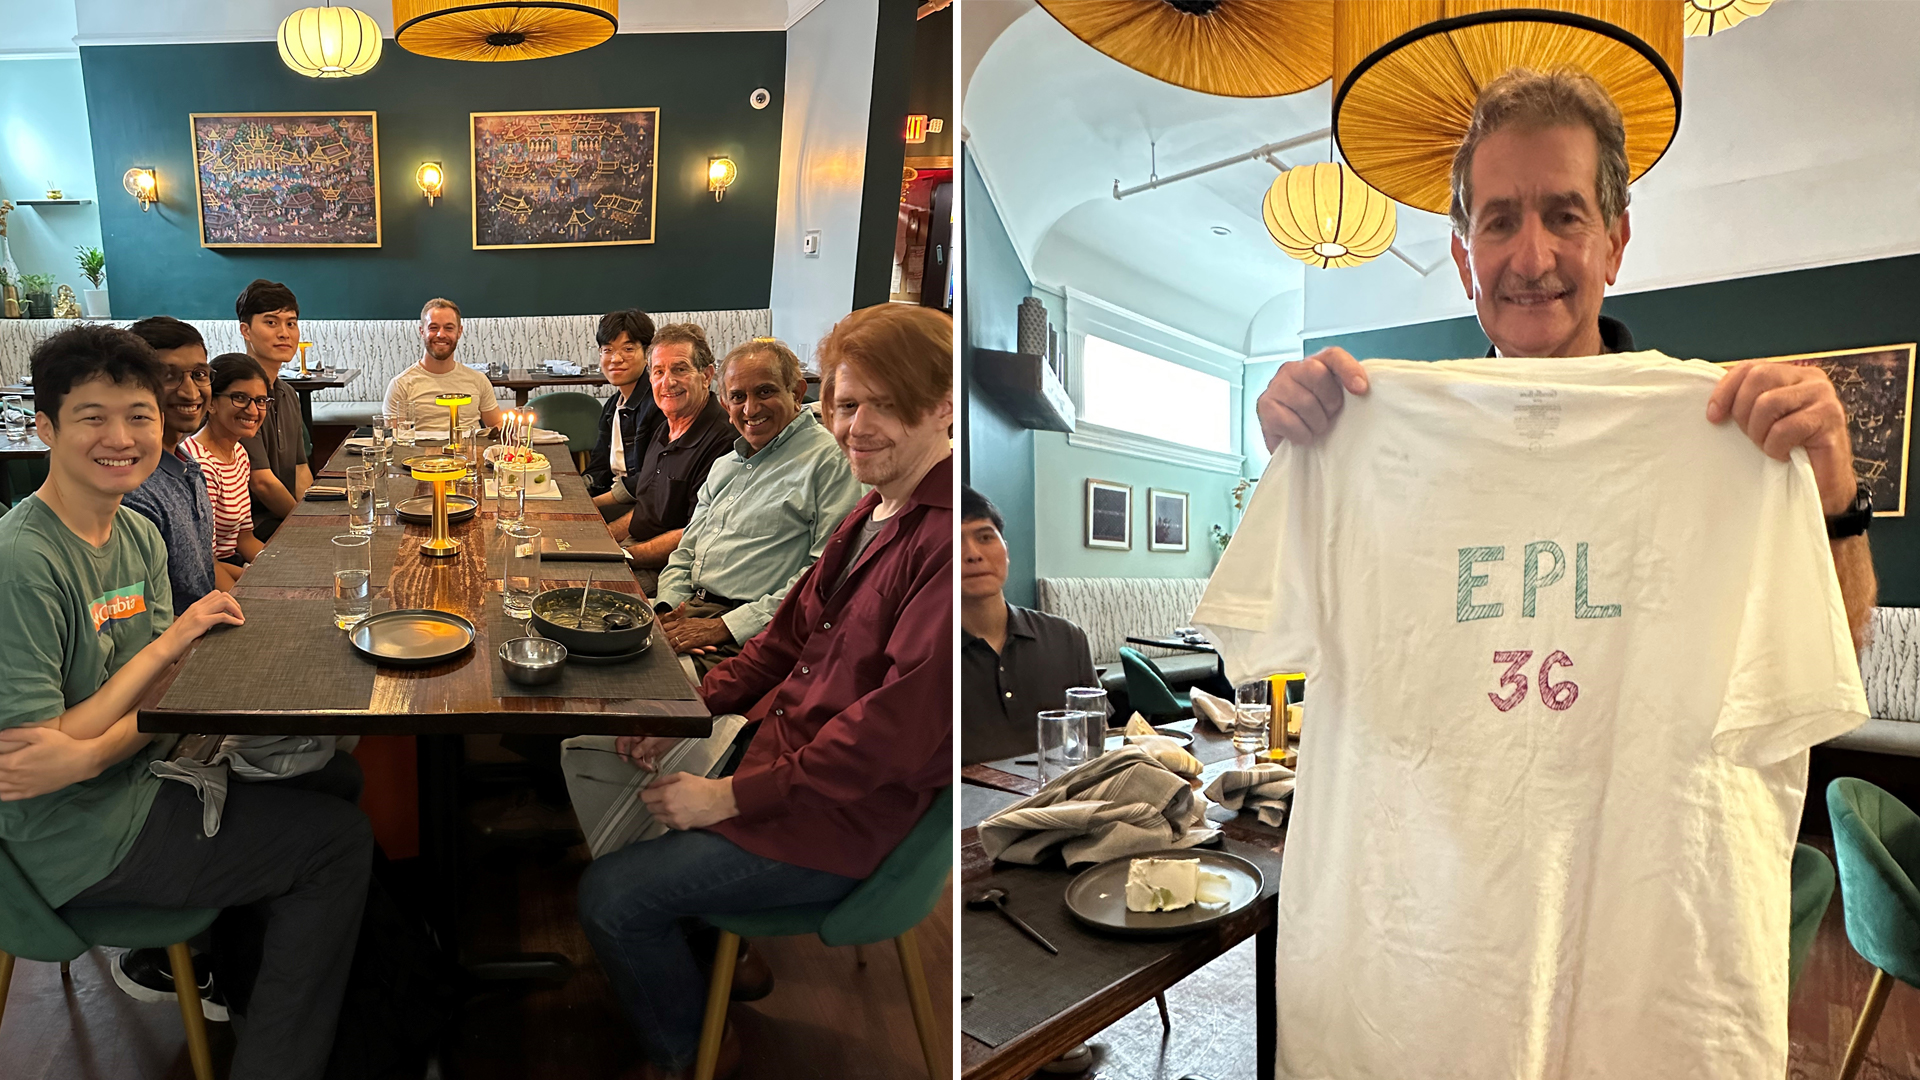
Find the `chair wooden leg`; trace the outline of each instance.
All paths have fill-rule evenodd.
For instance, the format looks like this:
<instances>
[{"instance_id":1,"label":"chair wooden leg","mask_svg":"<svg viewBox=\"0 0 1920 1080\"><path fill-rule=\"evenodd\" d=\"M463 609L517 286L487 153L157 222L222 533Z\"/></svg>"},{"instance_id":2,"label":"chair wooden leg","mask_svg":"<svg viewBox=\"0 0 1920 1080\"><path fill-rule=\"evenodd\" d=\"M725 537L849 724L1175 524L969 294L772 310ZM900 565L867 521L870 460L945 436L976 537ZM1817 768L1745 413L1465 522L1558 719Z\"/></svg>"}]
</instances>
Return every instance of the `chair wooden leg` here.
<instances>
[{"instance_id":1,"label":"chair wooden leg","mask_svg":"<svg viewBox=\"0 0 1920 1080\"><path fill-rule=\"evenodd\" d=\"M0 1021L3 1021L9 986L14 967L15 959L13 955L0 951Z\"/></svg>"},{"instance_id":2,"label":"chair wooden leg","mask_svg":"<svg viewBox=\"0 0 1920 1080\"><path fill-rule=\"evenodd\" d=\"M722 930L717 944L698 1053L696 1059L695 1080L713 1080L724 1031L732 981L740 940L736 934Z\"/></svg>"},{"instance_id":3,"label":"chair wooden leg","mask_svg":"<svg viewBox=\"0 0 1920 1080\"><path fill-rule=\"evenodd\" d=\"M914 929L909 928L895 939L901 967L907 984L910 1005L921 1044L929 1077L933 1080L945 1080L949 1053L940 1037L938 1020L934 1011Z\"/></svg>"},{"instance_id":4,"label":"chair wooden leg","mask_svg":"<svg viewBox=\"0 0 1920 1080\"><path fill-rule=\"evenodd\" d=\"M1838 1080L1852 1080L1862 1064L1892 986L1892 981L1884 971L1876 968L1874 978L1843 1059Z\"/></svg>"},{"instance_id":5,"label":"chair wooden leg","mask_svg":"<svg viewBox=\"0 0 1920 1080\"><path fill-rule=\"evenodd\" d=\"M61 975L63 980L71 978L70 969L70 961L62 961L60 964Z\"/></svg>"},{"instance_id":6,"label":"chair wooden leg","mask_svg":"<svg viewBox=\"0 0 1920 1080\"><path fill-rule=\"evenodd\" d=\"M167 947L178 1000L187 1037L190 1058L196 1080L214 1080L210 1049L205 1026L205 1020L190 950L185 941Z\"/></svg>"},{"instance_id":7,"label":"chair wooden leg","mask_svg":"<svg viewBox=\"0 0 1920 1080\"><path fill-rule=\"evenodd\" d=\"M857 967L863 969L867 966L867 961L864 954L864 947L857 944L853 946Z\"/></svg>"}]
</instances>

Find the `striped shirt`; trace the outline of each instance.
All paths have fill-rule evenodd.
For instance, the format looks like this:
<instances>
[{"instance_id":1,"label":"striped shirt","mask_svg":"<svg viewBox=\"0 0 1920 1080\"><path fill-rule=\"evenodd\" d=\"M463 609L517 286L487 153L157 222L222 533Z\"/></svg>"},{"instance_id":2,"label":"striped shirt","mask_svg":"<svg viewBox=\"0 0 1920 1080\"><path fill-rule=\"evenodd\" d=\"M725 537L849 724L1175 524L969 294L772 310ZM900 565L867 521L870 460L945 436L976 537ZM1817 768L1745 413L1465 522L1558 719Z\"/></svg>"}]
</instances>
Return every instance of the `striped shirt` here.
<instances>
[{"instance_id":1,"label":"striped shirt","mask_svg":"<svg viewBox=\"0 0 1920 1080\"><path fill-rule=\"evenodd\" d=\"M251 531L253 524L250 490L251 469L250 458L244 446L235 443L233 461L223 463L195 434L181 440L180 449L201 467L214 515L213 557L219 559L236 554L238 537L243 529Z\"/></svg>"}]
</instances>

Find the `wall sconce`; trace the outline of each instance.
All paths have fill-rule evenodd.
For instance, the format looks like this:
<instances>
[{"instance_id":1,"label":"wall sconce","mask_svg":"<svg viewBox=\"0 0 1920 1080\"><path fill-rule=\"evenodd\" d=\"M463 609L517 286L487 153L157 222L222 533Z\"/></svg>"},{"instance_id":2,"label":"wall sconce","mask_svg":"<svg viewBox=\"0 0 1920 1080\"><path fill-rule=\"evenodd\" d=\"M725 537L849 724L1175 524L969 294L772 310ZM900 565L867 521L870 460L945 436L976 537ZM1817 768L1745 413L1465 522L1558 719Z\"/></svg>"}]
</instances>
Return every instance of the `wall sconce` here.
<instances>
[{"instance_id":1,"label":"wall sconce","mask_svg":"<svg viewBox=\"0 0 1920 1080\"><path fill-rule=\"evenodd\" d=\"M142 212L147 212L152 204L158 200L156 175L151 167L136 167L128 170L123 177L123 188L141 202Z\"/></svg>"},{"instance_id":2,"label":"wall sconce","mask_svg":"<svg viewBox=\"0 0 1920 1080\"><path fill-rule=\"evenodd\" d=\"M443 167L440 162L424 162L419 167L416 174L416 183L428 199L430 206L442 195L445 179Z\"/></svg>"},{"instance_id":3,"label":"wall sconce","mask_svg":"<svg viewBox=\"0 0 1920 1080\"><path fill-rule=\"evenodd\" d=\"M724 156L714 156L709 158L708 181L708 190L714 193L716 202L722 201L725 191L737 180L737 164L731 159Z\"/></svg>"}]
</instances>

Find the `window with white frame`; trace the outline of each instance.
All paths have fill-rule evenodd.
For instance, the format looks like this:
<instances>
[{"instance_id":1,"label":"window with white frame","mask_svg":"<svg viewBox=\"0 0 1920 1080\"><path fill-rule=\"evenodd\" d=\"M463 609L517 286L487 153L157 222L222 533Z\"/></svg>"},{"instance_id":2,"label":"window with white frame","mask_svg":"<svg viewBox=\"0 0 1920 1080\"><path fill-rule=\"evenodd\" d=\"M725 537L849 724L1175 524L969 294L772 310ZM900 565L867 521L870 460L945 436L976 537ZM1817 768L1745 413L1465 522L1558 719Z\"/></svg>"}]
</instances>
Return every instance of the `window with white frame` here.
<instances>
[{"instance_id":1,"label":"window with white frame","mask_svg":"<svg viewBox=\"0 0 1920 1080\"><path fill-rule=\"evenodd\" d=\"M1212 451L1232 453L1232 389L1227 380L1089 334L1085 337L1081 360L1081 397L1079 419L1095 424Z\"/></svg>"}]
</instances>

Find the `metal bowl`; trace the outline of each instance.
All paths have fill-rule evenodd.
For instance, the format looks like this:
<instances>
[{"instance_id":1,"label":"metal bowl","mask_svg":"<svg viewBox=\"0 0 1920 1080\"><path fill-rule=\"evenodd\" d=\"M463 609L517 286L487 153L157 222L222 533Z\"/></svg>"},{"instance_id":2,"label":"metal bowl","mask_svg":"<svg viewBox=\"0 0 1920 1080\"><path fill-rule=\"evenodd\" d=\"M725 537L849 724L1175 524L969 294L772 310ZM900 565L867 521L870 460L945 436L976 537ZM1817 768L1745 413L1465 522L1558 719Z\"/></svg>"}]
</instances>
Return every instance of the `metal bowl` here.
<instances>
[{"instance_id":1,"label":"metal bowl","mask_svg":"<svg viewBox=\"0 0 1920 1080\"><path fill-rule=\"evenodd\" d=\"M568 649L558 641L539 637L521 637L505 641L497 651L509 681L530 686L551 684L560 678L568 656Z\"/></svg>"},{"instance_id":2,"label":"metal bowl","mask_svg":"<svg viewBox=\"0 0 1920 1080\"><path fill-rule=\"evenodd\" d=\"M550 616L560 612L577 612L581 607L582 591L579 587L552 589L542 593L535 599L532 610L532 621L541 635L560 641L572 652L580 655L613 656L634 653L648 647L651 643L654 620L653 613L641 597L606 589L594 588L592 600L610 603L632 619L633 625L615 629L583 629L558 625L550 621Z\"/></svg>"}]
</instances>

